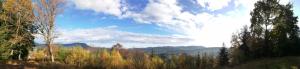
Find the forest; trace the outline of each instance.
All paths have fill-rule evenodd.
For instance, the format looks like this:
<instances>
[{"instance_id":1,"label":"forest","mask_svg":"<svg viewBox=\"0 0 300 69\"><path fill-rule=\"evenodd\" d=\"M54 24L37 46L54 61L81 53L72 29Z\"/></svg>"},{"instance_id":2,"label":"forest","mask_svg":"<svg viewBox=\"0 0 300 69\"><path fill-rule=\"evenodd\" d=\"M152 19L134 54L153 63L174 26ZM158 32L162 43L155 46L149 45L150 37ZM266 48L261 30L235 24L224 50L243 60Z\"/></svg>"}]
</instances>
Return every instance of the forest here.
<instances>
[{"instance_id":1,"label":"forest","mask_svg":"<svg viewBox=\"0 0 300 69\"><path fill-rule=\"evenodd\" d=\"M123 47L122 43L117 43L110 48L104 48L93 51L88 50L79 46L69 47L65 47L58 45L53 42L56 37L55 34L55 19L63 10L64 0L0 0L0 65L0 69L52 69L56 68L61 69L296 69L300 68L300 43L298 21L298 16L294 16L293 4L289 3L285 5L279 3L279 0L260 0L255 3L254 8L249 14L252 18L248 20L252 23L248 26L245 26L236 33L232 34L231 47L226 47L224 43L223 46L219 51L217 56L213 56L209 54L199 54L194 56L183 53L176 55L171 55L167 56L151 53L144 52L139 50L131 50ZM36 35L41 35L44 41L44 47L38 47L34 40Z\"/></svg>"}]
</instances>

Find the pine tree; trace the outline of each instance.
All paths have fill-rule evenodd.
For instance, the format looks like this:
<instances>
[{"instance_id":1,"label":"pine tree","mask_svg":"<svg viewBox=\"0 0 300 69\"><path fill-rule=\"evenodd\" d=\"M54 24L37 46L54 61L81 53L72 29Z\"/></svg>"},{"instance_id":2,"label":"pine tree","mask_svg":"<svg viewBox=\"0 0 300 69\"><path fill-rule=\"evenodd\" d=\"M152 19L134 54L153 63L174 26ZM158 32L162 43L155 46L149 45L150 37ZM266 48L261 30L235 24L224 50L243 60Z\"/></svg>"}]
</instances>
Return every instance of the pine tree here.
<instances>
[{"instance_id":1,"label":"pine tree","mask_svg":"<svg viewBox=\"0 0 300 69\"><path fill-rule=\"evenodd\" d=\"M250 50L251 44L256 44L256 42L252 42L256 40L251 39L252 35L251 37L251 33L252 32L248 31L248 27L247 26L243 26L245 27L240 30L243 30L239 33L232 36L232 41L231 39L232 47L230 49L230 59L232 64L237 64L245 62L257 55L260 54L256 52L260 50L259 48L254 48L253 46L252 50ZM257 53L252 53L250 52L254 51Z\"/></svg>"},{"instance_id":2,"label":"pine tree","mask_svg":"<svg viewBox=\"0 0 300 69\"><path fill-rule=\"evenodd\" d=\"M225 66L229 64L228 52L227 48L226 48L224 43L223 42L223 46L220 50L218 57L218 65L221 66Z\"/></svg>"}]
</instances>

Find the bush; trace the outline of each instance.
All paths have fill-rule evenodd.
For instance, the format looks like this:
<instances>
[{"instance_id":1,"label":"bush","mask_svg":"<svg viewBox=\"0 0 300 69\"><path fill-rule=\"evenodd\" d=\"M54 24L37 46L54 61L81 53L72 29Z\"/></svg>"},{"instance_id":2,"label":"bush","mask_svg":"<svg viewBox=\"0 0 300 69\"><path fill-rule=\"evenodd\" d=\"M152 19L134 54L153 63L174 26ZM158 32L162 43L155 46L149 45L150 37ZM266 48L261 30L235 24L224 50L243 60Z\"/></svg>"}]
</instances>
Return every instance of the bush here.
<instances>
[{"instance_id":1,"label":"bush","mask_svg":"<svg viewBox=\"0 0 300 69\"><path fill-rule=\"evenodd\" d=\"M29 54L29 59L39 61L44 61L46 57L47 53L46 54L45 49L37 49L33 51Z\"/></svg>"},{"instance_id":2,"label":"bush","mask_svg":"<svg viewBox=\"0 0 300 69\"><path fill-rule=\"evenodd\" d=\"M58 61L65 63L66 63L66 59L69 54L70 56L71 50L63 47L59 47L61 48L58 48L57 54L55 54Z\"/></svg>"},{"instance_id":3,"label":"bush","mask_svg":"<svg viewBox=\"0 0 300 69\"><path fill-rule=\"evenodd\" d=\"M75 48L71 48L70 53L66 56L66 60L65 58L67 64L69 64L79 66L87 65L89 63L87 61L89 60L90 56L91 55L89 51L82 49L84 48L78 47L73 47Z\"/></svg>"}]
</instances>

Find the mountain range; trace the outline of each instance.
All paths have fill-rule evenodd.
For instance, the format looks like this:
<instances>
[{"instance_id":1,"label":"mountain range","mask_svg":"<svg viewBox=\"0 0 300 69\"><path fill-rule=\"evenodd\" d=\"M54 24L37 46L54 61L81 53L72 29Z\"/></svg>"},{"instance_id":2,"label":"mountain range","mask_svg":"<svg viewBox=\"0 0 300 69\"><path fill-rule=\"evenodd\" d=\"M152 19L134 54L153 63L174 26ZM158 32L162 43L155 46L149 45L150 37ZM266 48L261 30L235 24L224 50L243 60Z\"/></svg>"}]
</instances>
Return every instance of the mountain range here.
<instances>
[{"instance_id":1,"label":"mountain range","mask_svg":"<svg viewBox=\"0 0 300 69\"><path fill-rule=\"evenodd\" d=\"M143 52L156 54L163 55L172 55L185 54L194 56L199 54L201 55L206 54L210 55L215 56L218 54L219 50L222 47L212 47L196 46L158 46L160 47L155 47L139 48L130 48L127 50L136 50L143 51ZM98 47L94 47L90 46L85 43L71 43L67 44L57 44L55 45L62 46L68 48L79 46L87 50L92 51L96 51L102 49L107 49L109 48ZM37 47L45 47L45 44L37 44Z\"/></svg>"},{"instance_id":2,"label":"mountain range","mask_svg":"<svg viewBox=\"0 0 300 69\"><path fill-rule=\"evenodd\" d=\"M140 48L135 48L141 50L145 52L157 54L173 55L181 54L185 54L194 56L199 54L200 55L206 54L209 55L214 56L218 54L220 47L212 47L196 46L159 46L161 47L156 47Z\"/></svg>"}]
</instances>

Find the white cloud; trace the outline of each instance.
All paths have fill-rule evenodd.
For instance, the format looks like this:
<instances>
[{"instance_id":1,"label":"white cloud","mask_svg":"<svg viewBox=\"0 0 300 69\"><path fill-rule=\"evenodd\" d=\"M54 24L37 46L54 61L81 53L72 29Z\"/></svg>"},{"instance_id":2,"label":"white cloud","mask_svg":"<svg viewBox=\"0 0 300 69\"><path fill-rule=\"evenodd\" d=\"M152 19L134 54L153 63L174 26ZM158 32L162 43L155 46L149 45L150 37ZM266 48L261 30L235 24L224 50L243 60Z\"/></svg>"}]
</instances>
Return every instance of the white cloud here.
<instances>
[{"instance_id":1,"label":"white cloud","mask_svg":"<svg viewBox=\"0 0 300 69\"><path fill-rule=\"evenodd\" d=\"M149 0L149 2L143 10L137 12L124 10L123 15L121 11L118 13L103 10L98 12L109 13L124 18L131 18L136 21L140 23L152 23L164 28L165 28L181 34L173 34L178 36L169 36L151 35L131 33L108 29L101 29L103 28L84 30L90 32L98 32L92 34L98 34L96 35L89 35L81 34L75 35L68 37L67 35L61 38L63 40L68 40L68 39L73 41L77 39L83 40L87 41L90 40L108 41L125 42L131 44L141 44L139 45L148 44L170 44L176 45L184 43L188 43L185 45L201 45L209 47L218 47L222 46L223 41L227 46L230 46L230 42L232 34L238 31L242 26L250 24L250 12L254 7L254 3L259 0L197 0L197 3L202 7L211 11L216 11L228 6L229 2L233 2L235 5L235 7L227 12L223 12L219 14L208 12L202 12L194 14L188 11L184 11L182 7L178 4L177 0ZM285 4L290 0L284 0L286 1L281 0L280 4L281 3ZM119 7L113 6L116 9L122 10L119 4ZM95 2L92 2L96 4L92 6L102 5ZM77 30L74 32L82 32L84 31ZM114 3L121 4L120 1ZM86 3L85 1L80 3ZM81 37L87 37L85 38L79 38ZM113 1L118 1L116 0L110 0ZM110 4L106 6L111 6Z\"/></svg>"},{"instance_id":2,"label":"white cloud","mask_svg":"<svg viewBox=\"0 0 300 69\"><path fill-rule=\"evenodd\" d=\"M114 15L116 16L120 16L122 13L121 9L122 9L121 5L121 1L119 0L72 0L76 7L80 9L87 10L92 10L96 12L102 12L108 14Z\"/></svg>"},{"instance_id":3,"label":"white cloud","mask_svg":"<svg viewBox=\"0 0 300 69\"><path fill-rule=\"evenodd\" d=\"M201 45L211 47L222 46L220 45L224 42L229 42L232 34L234 32L244 24L244 22L249 22L248 19L245 21L240 21L246 19L240 19L245 17L242 14L241 17L234 15L241 12L238 11L231 14L228 13L228 15L222 14L213 14L205 12L194 14L193 14L188 11L183 11L182 7L180 6L176 0L149 0L149 2L144 9L140 12L127 11L124 15L121 16L124 18L132 18L136 21L140 22L141 23L153 23L161 27L173 30L173 32L177 32L181 34L180 35L188 38L191 39L187 45ZM157 37L149 39L149 37L131 36L125 36L122 38L126 38L131 40L123 40L126 41L130 41L134 42L139 41L139 43L143 43L142 40L149 41L151 43L157 43L161 44L163 43L155 42L151 42L152 41L159 41L161 37L159 38ZM213 1L205 1L207 2L204 2L210 4L206 7L211 10L217 10L227 6L227 4L230 0L223 1L226 2L226 3L220 5L219 2ZM174 42L178 42L178 40L173 39L173 40L166 43L171 44ZM118 37L118 35L113 35L115 36L109 36L112 37ZM110 34L106 32L103 35L107 34L108 35ZM214 4L219 4L215 7ZM168 40L172 38L169 38L165 40ZM117 40L121 40L123 39L119 39ZM238 23L241 22L241 24ZM76 38L79 39L81 38Z\"/></svg>"},{"instance_id":4,"label":"white cloud","mask_svg":"<svg viewBox=\"0 0 300 69\"><path fill-rule=\"evenodd\" d=\"M107 26L109 27L99 28L84 29L66 30L60 30L59 33L58 38L56 38L54 42L57 43L65 43L84 42L95 46L99 46L110 47L114 44L119 42L119 43L127 45L131 45L125 47L131 47L135 46L140 47L152 46L157 45L155 46L168 45L181 45L185 44L190 41L191 41L191 39L183 37L175 36L169 36L157 35L143 34L127 32L116 30L116 26ZM35 36L39 37L36 39L36 41L41 42L41 37L37 35ZM136 44L143 45L143 44L146 46L140 46L134 45L132 44Z\"/></svg>"},{"instance_id":5,"label":"white cloud","mask_svg":"<svg viewBox=\"0 0 300 69\"><path fill-rule=\"evenodd\" d=\"M200 25L201 24L198 24L199 19L196 19L196 16L188 12L183 12L181 7L178 4L176 0L150 0L150 1L146 6L143 11L138 13L134 12L129 12L123 16L126 17L131 17L135 20L144 23L154 23L158 25L159 26L167 28L173 30L177 32L181 31L192 32L187 30L196 30ZM194 32L196 31L192 31Z\"/></svg>"},{"instance_id":6,"label":"white cloud","mask_svg":"<svg viewBox=\"0 0 300 69\"><path fill-rule=\"evenodd\" d=\"M236 7L241 6L242 8L249 9L253 9L254 8L254 4L259 0L235 0L234 2Z\"/></svg>"},{"instance_id":7,"label":"white cloud","mask_svg":"<svg viewBox=\"0 0 300 69\"><path fill-rule=\"evenodd\" d=\"M283 4L288 4L290 2L294 2L291 0L280 0L280 3Z\"/></svg>"},{"instance_id":8,"label":"white cloud","mask_svg":"<svg viewBox=\"0 0 300 69\"><path fill-rule=\"evenodd\" d=\"M133 12L127 13L126 17L131 17L137 21L147 23L154 23L158 25L159 26L178 32L191 39L193 39L193 41L189 42L189 45L202 45L212 47L221 46L222 42L230 41L231 35L233 32L233 30L236 31L236 28L239 28L239 24L234 26L228 23L236 24L236 20L231 18L235 16L226 16L222 14L216 15L204 12L196 14L193 14L187 11L183 11L183 9L178 4L176 0L161 0L157 1L153 0L150 0L150 1L142 12L138 13ZM227 34L225 35L220 35L220 33L223 34Z\"/></svg>"},{"instance_id":9,"label":"white cloud","mask_svg":"<svg viewBox=\"0 0 300 69\"><path fill-rule=\"evenodd\" d=\"M211 11L219 10L227 6L228 6L228 5L231 0L197 0L197 2L200 6L205 8Z\"/></svg>"},{"instance_id":10,"label":"white cloud","mask_svg":"<svg viewBox=\"0 0 300 69\"><path fill-rule=\"evenodd\" d=\"M230 46L230 42L232 34L236 32L245 25L249 25L250 23L250 19L249 21L250 15L241 13L239 12L228 12L228 13L217 15L214 16L207 20L204 20L203 25L203 26L200 31L200 32L191 36L192 37L196 38L196 40L194 44L198 44L197 43L207 46L218 47L222 46L223 41L227 46Z\"/></svg>"},{"instance_id":11,"label":"white cloud","mask_svg":"<svg viewBox=\"0 0 300 69\"><path fill-rule=\"evenodd\" d=\"M186 37L187 37L194 40L190 42L189 41L189 45L201 45L209 47L218 47L222 46L223 41L228 46L230 46L230 42L232 34L237 31L242 27L245 25L249 25L250 23L249 18L250 20L250 12L253 7L252 7L256 1L250 2L245 2L245 0L236 1L237 6L241 6L246 9L239 9L242 7L235 7L235 9L228 12L224 12L221 14L217 14L206 12L202 12L195 14L190 13L192 12L187 11L183 11L182 7L178 4L176 0L159 0L161 1L150 0L150 1L142 12L139 13L131 12L127 16L132 18L139 22L152 23L157 24L157 25L174 31L184 35ZM210 8L210 10L217 10L226 7L230 0L224 1L223 4L215 7L209 7L210 5L214 6L212 5L219 3L214 1L208 2L209 1L206 2L210 4L208 6L204 5L203 6L207 8ZM249 3L254 3L252 4L247 4ZM169 2L166 1L171 1Z\"/></svg>"},{"instance_id":12,"label":"white cloud","mask_svg":"<svg viewBox=\"0 0 300 69\"><path fill-rule=\"evenodd\" d=\"M245 9L247 10L252 9L254 8L254 4L258 1L260 0L235 0L234 2L236 7L239 6L240 6ZM280 2L278 3L283 4L288 4L290 2L295 2L292 0L279 0Z\"/></svg>"},{"instance_id":13,"label":"white cloud","mask_svg":"<svg viewBox=\"0 0 300 69\"><path fill-rule=\"evenodd\" d=\"M143 23L147 23L151 22L156 23L168 23L168 22L173 20L173 17L179 15L180 11L182 8L178 6L177 7L177 3L176 0L149 0L149 2L144 9L144 10L139 13L132 12L130 11L125 14L124 17L131 17L135 19L135 20Z\"/></svg>"}]
</instances>

